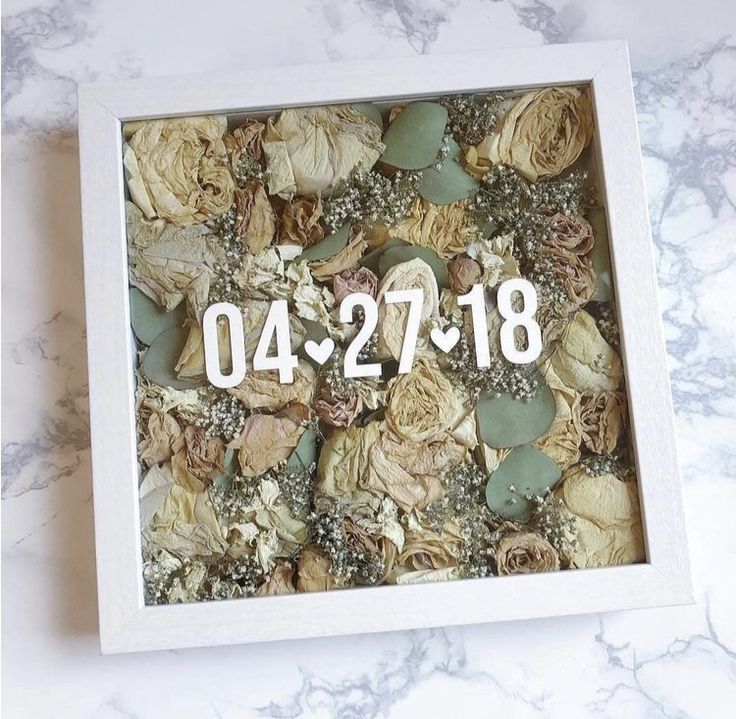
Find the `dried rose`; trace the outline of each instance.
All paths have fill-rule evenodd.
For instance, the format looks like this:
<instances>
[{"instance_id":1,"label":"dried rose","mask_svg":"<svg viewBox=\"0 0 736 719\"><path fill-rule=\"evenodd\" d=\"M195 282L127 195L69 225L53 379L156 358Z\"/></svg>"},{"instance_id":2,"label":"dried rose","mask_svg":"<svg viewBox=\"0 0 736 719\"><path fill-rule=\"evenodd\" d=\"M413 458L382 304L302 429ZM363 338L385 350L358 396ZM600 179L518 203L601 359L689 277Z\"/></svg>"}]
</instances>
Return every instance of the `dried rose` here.
<instances>
[{"instance_id":1,"label":"dried rose","mask_svg":"<svg viewBox=\"0 0 736 719\"><path fill-rule=\"evenodd\" d=\"M560 483L555 490L555 495L562 500L568 513L576 518L577 546L569 557L571 566L577 568L620 565L643 561L645 556L637 482L624 482L611 473L595 476L589 475L584 467L577 465L566 470Z\"/></svg>"},{"instance_id":2,"label":"dried rose","mask_svg":"<svg viewBox=\"0 0 736 719\"><path fill-rule=\"evenodd\" d=\"M515 532L502 538L495 552L495 559L499 575L524 574L560 570L559 556L556 551L548 541L537 534L526 532Z\"/></svg>"},{"instance_id":3,"label":"dried rose","mask_svg":"<svg viewBox=\"0 0 736 719\"><path fill-rule=\"evenodd\" d=\"M149 417L147 425L147 432L139 446L139 458L149 466L170 460L172 456L184 446L184 437L181 429L175 418L171 414L154 411Z\"/></svg>"},{"instance_id":4,"label":"dried rose","mask_svg":"<svg viewBox=\"0 0 736 719\"><path fill-rule=\"evenodd\" d=\"M475 260L468 258L460 258L449 261L448 265L448 275L450 290L457 295L464 294L470 291L473 285L480 282L483 273L481 267Z\"/></svg>"},{"instance_id":5,"label":"dried rose","mask_svg":"<svg viewBox=\"0 0 736 719\"><path fill-rule=\"evenodd\" d=\"M206 486L210 484L215 476L223 471L224 465L224 444L220 438L208 439L204 429L189 426L184 429L185 446L173 456L171 462L173 478L176 483L190 491L203 491Z\"/></svg>"},{"instance_id":6,"label":"dried rose","mask_svg":"<svg viewBox=\"0 0 736 719\"><path fill-rule=\"evenodd\" d=\"M250 119L228 134L224 135L223 141L230 160L231 168L235 174L242 157L248 157L259 163L263 156L262 141L265 125L257 120Z\"/></svg>"},{"instance_id":7,"label":"dried rose","mask_svg":"<svg viewBox=\"0 0 736 719\"><path fill-rule=\"evenodd\" d=\"M344 427L351 425L363 408L362 400L357 394L333 392L328 385L323 384L320 389L314 407L315 412L320 419L331 426Z\"/></svg>"},{"instance_id":8,"label":"dried rose","mask_svg":"<svg viewBox=\"0 0 736 719\"><path fill-rule=\"evenodd\" d=\"M410 373L396 376L389 384L389 399L386 411L386 420L391 429L403 439L417 442L429 440L437 437L448 429L457 415L457 400L451 383L436 366L432 365L427 358L417 358Z\"/></svg>"},{"instance_id":9,"label":"dried rose","mask_svg":"<svg viewBox=\"0 0 736 719\"><path fill-rule=\"evenodd\" d=\"M594 244L594 237L591 225L582 216L570 216L558 213L550 219L545 237L542 242L541 253L550 259L553 272L563 285L572 304L579 306L591 300L596 290L596 278L591 261L588 256Z\"/></svg>"},{"instance_id":10,"label":"dried rose","mask_svg":"<svg viewBox=\"0 0 736 719\"><path fill-rule=\"evenodd\" d=\"M391 230L391 236L419 246L428 247L444 258L451 258L464 251L467 245L478 236L477 228L465 200L445 205L434 205L419 197L413 204L408 217L395 225Z\"/></svg>"},{"instance_id":11,"label":"dried rose","mask_svg":"<svg viewBox=\"0 0 736 719\"><path fill-rule=\"evenodd\" d=\"M160 217L181 226L208 220L227 211L232 204L235 185L229 169L223 160L225 148L222 138L226 127L225 117L207 116L146 121L134 132L125 149L124 164L128 174L128 186L132 200L138 205L147 218Z\"/></svg>"},{"instance_id":12,"label":"dried rose","mask_svg":"<svg viewBox=\"0 0 736 719\"><path fill-rule=\"evenodd\" d=\"M490 155L493 162L512 166L531 182L557 175L575 162L592 138L594 121L590 101L585 93L575 88L562 87L541 89L529 92L519 98L504 118L499 133L495 135Z\"/></svg>"},{"instance_id":13,"label":"dried rose","mask_svg":"<svg viewBox=\"0 0 736 719\"><path fill-rule=\"evenodd\" d=\"M590 451L599 454L608 454L612 452L618 443L624 422L625 414L625 394L621 392L606 392L583 394L581 402L582 438L585 445Z\"/></svg>"},{"instance_id":14,"label":"dried rose","mask_svg":"<svg viewBox=\"0 0 736 719\"><path fill-rule=\"evenodd\" d=\"M331 562L327 554L316 545L309 545L302 550L298 560L298 570L297 591L302 592L324 591L337 588L336 578L330 573Z\"/></svg>"},{"instance_id":15,"label":"dried rose","mask_svg":"<svg viewBox=\"0 0 736 719\"><path fill-rule=\"evenodd\" d=\"M333 276L333 292L336 302L339 304L347 295L360 292L375 297L378 289L378 277L369 269L365 267L361 267L357 269L349 268L344 270L338 274Z\"/></svg>"},{"instance_id":16,"label":"dried rose","mask_svg":"<svg viewBox=\"0 0 736 719\"><path fill-rule=\"evenodd\" d=\"M269 596L289 594L295 593L294 579L295 569L288 563L283 563L276 566L268 579L258 590L257 596Z\"/></svg>"},{"instance_id":17,"label":"dried rose","mask_svg":"<svg viewBox=\"0 0 736 719\"><path fill-rule=\"evenodd\" d=\"M236 216L234 230L241 239L251 254L256 254L267 248L271 243L276 230L276 219L262 182L258 181L252 181L245 184L243 188L236 189L234 193Z\"/></svg>"},{"instance_id":18,"label":"dried rose","mask_svg":"<svg viewBox=\"0 0 736 719\"><path fill-rule=\"evenodd\" d=\"M345 179L356 166L368 169L374 165L384 148L381 138L381 129L364 115L347 105L287 109L281 112L277 119L269 118L262 146L267 158L269 192L289 200L294 194L305 195L328 192L340 181Z\"/></svg>"},{"instance_id":19,"label":"dried rose","mask_svg":"<svg viewBox=\"0 0 736 719\"><path fill-rule=\"evenodd\" d=\"M322 198L318 195L311 197L306 197L284 202L281 215L281 226L279 242L285 244L296 244L306 248L318 243L324 236L324 230L319 221L322 214Z\"/></svg>"},{"instance_id":20,"label":"dried rose","mask_svg":"<svg viewBox=\"0 0 736 719\"><path fill-rule=\"evenodd\" d=\"M304 360L299 359L297 366L293 370L293 382L289 384L281 384L278 371L274 370L270 371L248 372L241 383L227 391L239 399L246 408L263 410L275 412L294 402L305 405L310 405L313 396L316 382L316 373L312 366Z\"/></svg>"},{"instance_id":21,"label":"dried rose","mask_svg":"<svg viewBox=\"0 0 736 719\"><path fill-rule=\"evenodd\" d=\"M434 570L457 566L459 553L463 542L459 527L455 519L449 519L444 525L440 533L420 528L416 531L407 531L404 547L398 558L397 564L401 566L404 571ZM397 575L402 573L400 569Z\"/></svg>"}]
</instances>

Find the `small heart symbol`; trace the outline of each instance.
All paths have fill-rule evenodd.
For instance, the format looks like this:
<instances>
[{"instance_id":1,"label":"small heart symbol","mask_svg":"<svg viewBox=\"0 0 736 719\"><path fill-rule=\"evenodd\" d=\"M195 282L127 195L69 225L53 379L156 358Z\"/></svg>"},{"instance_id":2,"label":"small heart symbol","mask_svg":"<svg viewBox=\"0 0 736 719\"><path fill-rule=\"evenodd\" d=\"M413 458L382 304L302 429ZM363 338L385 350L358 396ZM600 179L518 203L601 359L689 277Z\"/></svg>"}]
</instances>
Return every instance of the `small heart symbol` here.
<instances>
[{"instance_id":1,"label":"small heart symbol","mask_svg":"<svg viewBox=\"0 0 736 719\"><path fill-rule=\"evenodd\" d=\"M446 353L448 352L456 345L460 338L460 333L459 328L455 326L452 326L443 332L441 329L437 328L432 329L430 335L432 342L442 351Z\"/></svg>"},{"instance_id":2,"label":"small heart symbol","mask_svg":"<svg viewBox=\"0 0 736 719\"><path fill-rule=\"evenodd\" d=\"M307 340L304 344L304 349L307 354L320 365L324 364L332 354L335 347L335 343L331 338L327 337L319 343L312 340Z\"/></svg>"}]
</instances>

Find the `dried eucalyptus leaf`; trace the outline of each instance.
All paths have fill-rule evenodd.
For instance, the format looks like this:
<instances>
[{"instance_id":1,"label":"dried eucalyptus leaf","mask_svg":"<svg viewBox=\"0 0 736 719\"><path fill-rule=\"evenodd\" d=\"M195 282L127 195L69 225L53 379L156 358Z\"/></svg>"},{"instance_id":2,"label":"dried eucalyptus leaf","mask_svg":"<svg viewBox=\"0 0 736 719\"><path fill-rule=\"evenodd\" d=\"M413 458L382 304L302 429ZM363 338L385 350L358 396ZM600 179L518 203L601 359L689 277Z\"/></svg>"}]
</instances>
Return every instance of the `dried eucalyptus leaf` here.
<instances>
[{"instance_id":1,"label":"dried eucalyptus leaf","mask_svg":"<svg viewBox=\"0 0 736 719\"><path fill-rule=\"evenodd\" d=\"M486 499L489 509L508 520L525 521L529 517L533 504L524 497L531 495L544 495L548 489L552 490L560 479L561 469L543 453L529 444L513 449L492 474L486 486Z\"/></svg>"},{"instance_id":2,"label":"dried eucalyptus leaf","mask_svg":"<svg viewBox=\"0 0 736 719\"><path fill-rule=\"evenodd\" d=\"M394 247L402 247L408 244L402 240L395 238L389 238L386 242L371 252L367 253L359 262L360 265L369 269L376 274L380 274L379 263L381 255L387 250Z\"/></svg>"},{"instance_id":3,"label":"dried eucalyptus leaf","mask_svg":"<svg viewBox=\"0 0 736 719\"><path fill-rule=\"evenodd\" d=\"M171 327L158 335L145 353L141 369L144 376L150 381L161 386L167 386L179 390L195 388L205 384L205 379L181 379L177 377L174 368L182 352L188 336L188 330L183 327Z\"/></svg>"},{"instance_id":4,"label":"dried eucalyptus leaf","mask_svg":"<svg viewBox=\"0 0 736 719\"><path fill-rule=\"evenodd\" d=\"M555 418L556 406L554 396L549 386L541 379L540 386L531 401L527 402L514 398L511 394L504 393L499 397L484 395L479 399L477 409L479 433L482 440L491 447L497 449L515 447L526 444L541 436L548 430Z\"/></svg>"},{"instance_id":5,"label":"dried eucalyptus leaf","mask_svg":"<svg viewBox=\"0 0 736 719\"><path fill-rule=\"evenodd\" d=\"M416 102L409 105L397 115L386 131L383 139L385 146L384 154L381 159L388 164L401 169L413 170L426 168L434 162L442 145L448 117L446 108L436 103L426 102Z\"/></svg>"},{"instance_id":6,"label":"dried eucalyptus leaf","mask_svg":"<svg viewBox=\"0 0 736 719\"><path fill-rule=\"evenodd\" d=\"M423 170L421 183L419 189L419 194L427 201L437 205L450 204L473 196L479 190L479 185L456 161L448 159L442 163L440 169L430 167Z\"/></svg>"},{"instance_id":7,"label":"dried eucalyptus leaf","mask_svg":"<svg viewBox=\"0 0 736 719\"><path fill-rule=\"evenodd\" d=\"M445 263L436 252L429 248L410 245L392 247L384 251L381 255L378 262L378 267L380 276L384 276L390 268L398 264L412 260L417 258L422 260L430 266L440 289L447 286L447 271Z\"/></svg>"},{"instance_id":8,"label":"dried eucalyptus leaf","mask_svg":"<svg viewBox=\"0 0 736 719\"><path fill-rule=\"evenodd\" d=\"M314 428L308 427L302 435L296 447L287 462L285 467L294 469L301 468L308 469L312 464L316 463L318 455L317 448L317 433Z\"/></svg>"},{"instance_id":9,"label":"dried eucalyptus leaf","mask_svg":"<svg viewBox=\"0 0 736 719\"><path fill-rule=\"evenodd\" d=\"M324 259L333 256L343 249L347 244L350 234L350 226L347 223L333 234L328 236L315 245L303 251L298 257L299 261L304 261L311 262Z\"/></svg>"},{"instance_id":10,"label":"dried eucalyptus leaf","mask_svg":"<svg viewBox=\"0 0 736 719\"><path fill-rule=\"evenodd\" d=\"M145 344L150 345L160 333L171 327L182 327L187 317L185 304L181 303L172 310L168 312L162 307L158 305L151 299L137 288L130 288L130 308L131 324L136 337Z\"/></svg>"},{"instance_id":11,"label":"dried eucalyptus leaf","mask_svg":"<svg viewBox=\"0 0 736 719\"><path fill-rule=\"evenodd\" d=\"M361 113L383 130L384 123L381 111L379 107L373 103L366 102L364 103L355 103L351 105L352 109L357 112Z\"/></svg>"},{"instance_id":12,"label":"dried eucalyptus leaf","mask_svg":"<svg viewBox=\"0 0 736 719\"><path fill-rule=\"evenodd\" d=\"M613 301L612 275L607 225L605 208L599 207L590 207L586 213L586 217L592 227L595 240L590 256L597 281L597 289L593 299L601 301Z\"/></svg>"}]
</instances>

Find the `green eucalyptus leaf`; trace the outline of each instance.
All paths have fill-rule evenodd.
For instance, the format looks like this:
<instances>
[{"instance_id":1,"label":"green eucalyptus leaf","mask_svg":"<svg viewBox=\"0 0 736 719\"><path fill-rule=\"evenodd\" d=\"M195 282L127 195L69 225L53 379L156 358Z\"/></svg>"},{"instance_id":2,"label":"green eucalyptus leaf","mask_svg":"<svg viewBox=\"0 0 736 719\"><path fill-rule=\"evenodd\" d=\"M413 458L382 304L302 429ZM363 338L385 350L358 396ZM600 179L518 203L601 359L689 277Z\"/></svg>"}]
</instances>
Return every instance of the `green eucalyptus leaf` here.
<instances>
[{"instance_id":1,"label":"green eucalyptus leaf","mask_svg":"<svg viewBox=\"0 0 736 719\"><path fill-rule=\"evenodd\" d=\"M393 247L402 247L407 246L407 243L402 240L395 238L389 238L384 244L362 257L359 261L360 265L369 269L376 274L380 274L379 263L381 255L387 250Z\"/></svg>"},{"instance_id":2,"label":"green eucalyptus leaf","mask_svg":"<svg viewBox=\"0 0 736 719\"><path fill-rule=\"evenodd\" d=\"M554 488L561 476L561 469L542 452L530 445L523 445L512 450L491 475L486 487L486 500L489 508L503 518L514 521L525 521L529 518L533 505L525 497L531 495L542 495Z\"/></svg>"},{"instance_id":3,"label":"green eucalyptus leaf","mask_svg":"<svg viewBox=\"0 0 736 719\"><path fill-rule=\"evenodd\" d=\"M380 276L384 276L389 269L398 264L418 258L426 262L432 270L435 276L440 289L447 286L447 270L444 260L435 252L429 248L411 245L407 245L399 247L391 247L381 254L378 264Z\"/></svg>"},{"instance_id":4,"label":"green eucalyptus leaf","mask_svg":"<svg viewBox=\"0 0 736 719\"><path fill-rule=\"evenodd\" d=\"M351 105L352 109L366 116L370 120L383 130L384 126L383 116L379 107L373 103L366 102L364 103L355 103Z\"/></svg>"},{"instance_id":5,"label":"green eucalyptus leaf","mask_svg":"<svg viewBox=\"0 0 736 719\"><path fill-rule=\"evenodd\" d=\"M383 138L385 149L381 159L388 164L401 169L413 170L426 168L435 161L442 144L448 117L446 108L436 103L428 102L416 102L409 105L398 114L388 127Z\"/></svg>"},{"instance_id":6,"label":"green eucalyptus leaf","mask_svg":"<svg viewBox=\"0 0 736 719\"><path fill-rule=\"evenodd\" d=\"M171 327L158 335L147 350L144 357L141 369L143 374L149 381L162 386L168 386L178 390L194 388L205 384L205 379L180 379L176 376L174 368L180 356L187 338L188 330L183 327Z\"/></svg>"},{"instance_id":7,"label":"green eucalyptus leaf","mask_svg":"<svg viewBox=\"0 0 736 719\"><path fill-rule=\"evenodd\" d=\"M334 233L326 237L318 243L307 249L298 256L295 261L307 261L309 262L321 260L331 257L339 252L347 245L350 233L350 226L347 223Z\"/></svg>"},{"instance_id":8,"label":"green eucalyptus leaf","mask_svg":"<svg viewBox=\"0 0 736 719\"><path fill-rule=\"evenodd\" d=\"M439 170L432 167L427 168L422 171L422 178L418 193L427 201L439 205L449 204L475 195L479 188L478 182L467 173L463 169L458 162L447 158L442 164Z\"/></svg>"},{"instance_id":9,"label":"green eucalyptus leaf","mask_svg":"<svg viewBox=\"0 0 736 719\"><path fill-rule=\"evenodd\" d=\"M593 229L595 241L590 257L597 280L597 288L593 299L601 301L612 301L614 296L612 282L611 264L606 215L605 209L601 207L592 207L587 210L586 216Z\"/></svg>"},{"instance_id":10,"label":"green eucalyptus leaf","mask_svg":"<svg viewBox=\"0 0 736 719\"><path fill-rule=\"evenodd\" d=\"M171 327L181 327L187 318L185 302L181 302L178 306L169 312L158 305L150 298L137 288L131 288L129 293L130 301L130 307L131 325L136 336L143 343L150 345L160 333Z\"/></svg>"},{"instance_id":11,"label":"green eucalyptus leaf","mask_svg":"<svg viewBox=\"0 0 736 719\"><path fill-rule=\"evenodd\" d=\"M556 415L556 404L551 390L542 378L540 385L531 401L527 402L514 398L511 394L504 393L499 396L482 395L478 401L477 410L479 434L482 440L491 447L497 449L514 447L526 444L541 436L549 429Z\"/></svg>"},{"instance_id":12,"label":"green eucalyptus leaf","mask_svg":"<svg viewBox=\"0 0 736 719\"><path fill-rule=\"evenodd\" d=\"M317 432L313 427L308 427L301 436L298 443L287 462L286 467L294 469L299 468L307 469L314 463L316 463L318 455L317 450L317 441L318 437Z\"/></svg>"}]
</instances>

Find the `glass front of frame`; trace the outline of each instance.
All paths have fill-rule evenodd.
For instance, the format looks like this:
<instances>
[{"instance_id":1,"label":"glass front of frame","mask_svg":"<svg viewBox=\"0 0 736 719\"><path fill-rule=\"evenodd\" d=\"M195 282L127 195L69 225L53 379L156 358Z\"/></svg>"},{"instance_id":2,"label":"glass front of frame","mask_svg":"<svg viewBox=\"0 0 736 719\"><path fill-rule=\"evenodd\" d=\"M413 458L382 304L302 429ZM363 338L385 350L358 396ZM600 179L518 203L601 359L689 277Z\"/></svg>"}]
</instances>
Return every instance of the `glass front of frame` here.
<instances>
[{"instance_id":1,"label":"glass front of frame","mask_svg":"<svg viewBox=\"0 0 736 719\"><path fill-rule=\"evenodd\" d=\"M136 121L122 126L132 336L136 349L136 406L144 583L149 605L578 569L641 562L645 557L605 218L595 151L595 120L587 86L565 86L385 102L283 109L265 113Z\"/></svg>"}]
</instances>

